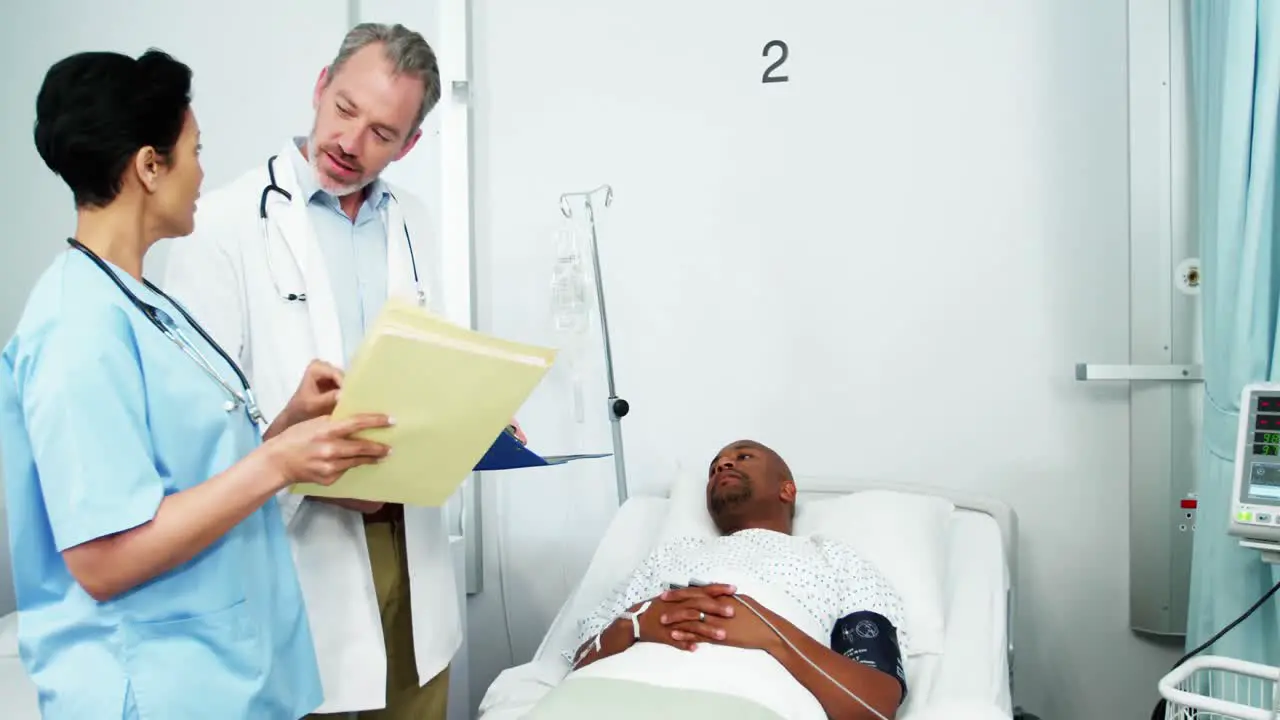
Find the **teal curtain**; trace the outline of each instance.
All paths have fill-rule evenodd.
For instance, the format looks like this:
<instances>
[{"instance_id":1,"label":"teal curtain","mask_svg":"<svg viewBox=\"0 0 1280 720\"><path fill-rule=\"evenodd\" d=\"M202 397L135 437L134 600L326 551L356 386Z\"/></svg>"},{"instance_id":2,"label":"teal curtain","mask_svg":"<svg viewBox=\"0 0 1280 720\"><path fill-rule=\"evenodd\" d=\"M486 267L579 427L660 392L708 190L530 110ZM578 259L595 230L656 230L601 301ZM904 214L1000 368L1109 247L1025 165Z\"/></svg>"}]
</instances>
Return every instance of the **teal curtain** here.
<instances>
[{"instance_id":1,"label":"teal curtain","mask_svg":"<svg viewBox=\"0 0 1280 720\"><path fill-rule=\"evenodd\" d=\"M1277 111L1280 104L1280 0L1191 0L1189 17L1194 123L1197 230L1203 267L1203 336L1205 383L1204 446L1197 481L1198 507L1192 566L1187 637L1188 650L1200 645L1249 608L1280 578L1280 570L1261 562L1258 552L1240 548L1237 539L1226 534L1241 389L1247 382L1280 379L1280 347L1277 343L1277 307L1280 302L1280 254L1277 250ZM1280 596L1275 597L1205 652L1280 666Z\"/></svg>"}]
</instances>

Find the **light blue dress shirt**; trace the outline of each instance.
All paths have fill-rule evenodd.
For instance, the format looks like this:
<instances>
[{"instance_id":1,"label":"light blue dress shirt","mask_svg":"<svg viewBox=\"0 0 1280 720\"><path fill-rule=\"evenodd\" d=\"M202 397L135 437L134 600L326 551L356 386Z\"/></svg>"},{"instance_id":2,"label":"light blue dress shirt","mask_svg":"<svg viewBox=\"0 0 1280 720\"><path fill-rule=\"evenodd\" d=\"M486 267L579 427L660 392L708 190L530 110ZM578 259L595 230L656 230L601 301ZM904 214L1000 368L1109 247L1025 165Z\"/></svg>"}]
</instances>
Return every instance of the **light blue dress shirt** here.
<instances>
[{"instance_id":1,"label":"light blue dress shirt","mask_svg":"<svg viewBox=\"0 0 1280 720\"><path fill-rule=\"evenodd\" d=\"M164 498L198 485L224 471L260 445L260 434L243 407L228 409L229 393L144 316L101 269L79 251L69 250L58 256L34 287L15 334L0 356L0 435L19 622L20 656L39 693L42 716L48 720L96 718L180 718L187 720L242 718L300 718L320 705L322 689L297 575L277 501L273 498L188 562L105 602L97 602L72 578L61 552L151 522ZM224 379L239 388L236 374L167 301L116 268L120 281L142 300L169 316Z\"/></svg>"},{"instance_id":2,"label":"light blue dress shirt","mask_svg":"<svg viewBox=\"0 0 1280 720\"><path fill-rule=\"evenodd\" d=\"M366 333L381 311L387 297L387 234L383 214L387 203L391 201L390 193L382 179L375 180L369 187L354 221L341 209L338 198L320 187L312 169L300 150L289 155L301 189L307 199L309 217L315 229L316 239L328 270L342 337L345 362L350 362ZM305 140L297 137L294 144L300 146Z\"/></svg>"}]
</instances>

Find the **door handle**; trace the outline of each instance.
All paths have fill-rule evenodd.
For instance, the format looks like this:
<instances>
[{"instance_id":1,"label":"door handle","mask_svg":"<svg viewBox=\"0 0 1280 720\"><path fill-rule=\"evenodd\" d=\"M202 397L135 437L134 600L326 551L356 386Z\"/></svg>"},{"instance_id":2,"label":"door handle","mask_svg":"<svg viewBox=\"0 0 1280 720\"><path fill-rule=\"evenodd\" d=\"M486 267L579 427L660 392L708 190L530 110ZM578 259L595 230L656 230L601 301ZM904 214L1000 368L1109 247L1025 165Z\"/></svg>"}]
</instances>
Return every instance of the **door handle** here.
<instances>
[{"instance_id":1,"label":"door handle","mask_svg":"<svg viewBox=\"0 0 1280 720\"><path fill-rule=\"evenodd\" d=\"M1075 371L1076 381L1152 381L1203 382L1203 366L1198 364L1190 365L1115 365L1084 363L1077 363Z\"/></svg>"}]
</instances>

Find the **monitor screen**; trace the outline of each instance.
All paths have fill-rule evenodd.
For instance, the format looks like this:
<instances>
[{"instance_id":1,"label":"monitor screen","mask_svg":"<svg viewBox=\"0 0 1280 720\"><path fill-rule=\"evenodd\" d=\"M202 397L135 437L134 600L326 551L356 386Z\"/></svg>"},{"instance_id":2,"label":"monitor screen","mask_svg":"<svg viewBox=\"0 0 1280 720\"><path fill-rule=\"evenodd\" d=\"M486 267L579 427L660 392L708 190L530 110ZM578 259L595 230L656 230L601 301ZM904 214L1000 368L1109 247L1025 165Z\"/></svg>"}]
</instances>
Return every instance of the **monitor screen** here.
<instances>
[{"instance_id":1,"label":"monitor screen","mask_svg":"<svg viewBox=\"0 0 1280 720\"><path fill-rule=\"evenodd\" d=\"M1280 506L1280 465L1267 462L1254 462L1250 464L1249 471L1242 484L1240 501L1253 504L1274 505Z\"/></svg>"}]
</instances>

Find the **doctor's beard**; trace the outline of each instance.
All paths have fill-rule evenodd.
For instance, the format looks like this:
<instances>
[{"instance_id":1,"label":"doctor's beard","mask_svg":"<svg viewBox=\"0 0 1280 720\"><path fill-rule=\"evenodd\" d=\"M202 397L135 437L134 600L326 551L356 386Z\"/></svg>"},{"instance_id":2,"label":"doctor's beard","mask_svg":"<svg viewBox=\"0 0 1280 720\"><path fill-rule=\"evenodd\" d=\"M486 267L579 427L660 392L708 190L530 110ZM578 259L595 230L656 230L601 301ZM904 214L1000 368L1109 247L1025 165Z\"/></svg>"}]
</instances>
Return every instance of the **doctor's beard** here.
<instances>
[{"instance_id":1,"label":"doctor's beard","mask_svg":"<svg viewBox=\"0 0 1280 720\"><path fill-rule=\"evenodd\" d=\"M336 197L344 197L361 191L378 178L375 175L361 179L355 183L345 184L340 184L322 170L319 161L319 153L313 136L307 141L307 149L308 163L315 177L322 188Z\"/></svg>"}]
</instances>

